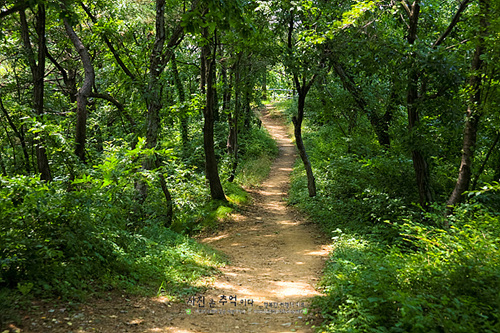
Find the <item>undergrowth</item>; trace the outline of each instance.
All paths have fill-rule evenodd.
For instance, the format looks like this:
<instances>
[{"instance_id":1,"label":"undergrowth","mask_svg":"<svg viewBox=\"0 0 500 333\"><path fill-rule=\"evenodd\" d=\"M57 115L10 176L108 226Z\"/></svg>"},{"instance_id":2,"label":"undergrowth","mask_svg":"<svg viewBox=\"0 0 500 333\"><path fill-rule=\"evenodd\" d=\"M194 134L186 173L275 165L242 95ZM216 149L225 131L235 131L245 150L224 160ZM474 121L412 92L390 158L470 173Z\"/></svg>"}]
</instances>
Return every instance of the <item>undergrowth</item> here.
<instances>
[{"instance_id":1,"label":"undergrowth","mask_svg":"<svg viewBox=\"0 0 500 333\"><path fill-rule=\"evenodd\" d=\"M427 212L414 203L418 200L414 186L411 159L394 149L389 152L383 150L375 144L373 134L353 135L347 138L342 136L334 123L318 127L312 114L304 126L304 139L314 170L319 194L314 199L308 196L306 178L302 163L298 160L293 174L289 201L310 215L332 239L332 250L321 284L325 296L317 297L313 303L323 319L323 324L316 328L319 332L500 332L500 216L497 209L500 186L497 182L469 195L469 201L456 208L453 216L448 217L449 229L442 229L446 208L435 204ZM439 184L435 188L444 188L451 192L446 180L435 179ZM289 103L288 113L292 114L293 104Z\"/></svg>"},{"instance_id":2,"label":"undergrowth","mask_svg":"<svg viewBox=\"0 0 500 333\"><path fill-rule=\"evenodd\" d=\"M253 186L270 172L266 165L276 155L277 147L263 128L250 128L240 140L242 160L235 183L222 181L228 202L211 201L205 178L199 167L200 159L197 151L187 159L180 158L170 149L156 150L155 155L161 162L159 168L151 171L141 170L141 158L152 155L152 151L145 148L145 140L141 138L133 150L122 140L107 142L101 159L92 166L78 165L80 171L74 179L60 178L50 182L42 182L37 177L17 176L0 178L0 278L0 323L14 319L17 307L29 306L29 299L60 299L73 302L83 301L88 295L114 289L149 295L160 293L174 299L182 299L186 296L200 291L206 278L217 273L219 268L227 263L225 256L191 239L189 235L207 228L216 229L219 222L227 218L232 211L249 202L249 196L240 185ZM166 225L167 208L159 179L162 173L172 194L174 206L174 219L171 226ZM137 197L136 185L139 181L148 184L148 195L144 201ZM222 180L227 175L232 165L231 161L222 159L221 166Z\"/></svg>"}]
</instances>

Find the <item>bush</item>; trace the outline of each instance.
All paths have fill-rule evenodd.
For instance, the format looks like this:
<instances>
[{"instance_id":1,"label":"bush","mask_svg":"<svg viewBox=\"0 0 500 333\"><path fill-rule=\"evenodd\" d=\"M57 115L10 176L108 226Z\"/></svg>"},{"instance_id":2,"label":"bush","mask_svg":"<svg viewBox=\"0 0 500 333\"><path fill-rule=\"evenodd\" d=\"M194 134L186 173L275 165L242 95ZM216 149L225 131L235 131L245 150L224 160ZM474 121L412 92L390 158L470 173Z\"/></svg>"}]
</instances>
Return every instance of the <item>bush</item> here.
<instances>
[{"instance_id":1,"label":"bush","mask_svg":"<svg viewBox=\"0 0 500 333\"><path fill-rule=\"evenodd\" d=\"M225 264L220 256L165 227L166 206L158 183L158 173L165 169L139 173L140 156L149 153L139 144L135 150L129 150L124 146L110 146L102 163L87 169L76 180L60 179L45 183L34 177L0 178L0 288L7 287L25 295L59 295L65 298L81 298L87 291L118 287L156 291L160 285L171 286L165 290L173 295L192 289L200 275L213 273L213 268ZM177 178L191 185L178 186L185 189L184 196L176 196L177 204L190 200L197 203L190 209L195 210L206 203L197 196L198 201L189 199L207 191L201 178L180 166L176 173L185 176ZM140 204L136 197L135 182L140 179L149 183L148 198ZM174 188L172 179L168 177L169 187ZM176 218L186 218L181 213Z\"/></svg>"},{"instance_id":2,"label":"bush","mask_svg":"<svg viewBox=\"0 0 500 333\"><path fill-rule=\"evenodd\" d=\"M498 218L489 216L487 220L476 220L476 216L453 226L449 232L409 222L397 227L405 237L418 250L414 251L403 251L397 246L383 247L358 235L343 234L339 230L334 240L334 248L322 282L327 296L316 300L315 304L321 309L325 322L322 328L328 332L496 332L500 324L498 311L500 276L500 255L498 247L498 233L489 233L487 225L498 224Z\"/></svg>"}]
</instances>

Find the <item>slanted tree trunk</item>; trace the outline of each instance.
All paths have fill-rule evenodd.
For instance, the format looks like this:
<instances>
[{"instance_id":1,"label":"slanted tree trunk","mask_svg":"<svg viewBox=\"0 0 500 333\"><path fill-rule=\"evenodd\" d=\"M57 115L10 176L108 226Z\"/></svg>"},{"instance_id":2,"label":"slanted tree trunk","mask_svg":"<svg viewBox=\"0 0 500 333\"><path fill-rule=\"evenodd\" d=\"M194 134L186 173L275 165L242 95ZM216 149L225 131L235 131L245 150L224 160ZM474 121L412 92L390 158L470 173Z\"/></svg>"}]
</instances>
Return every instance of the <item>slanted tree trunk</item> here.
<instances>
[{"instance_id":1,"label":"slanted tree trunk","mask_svg":"<svg viewBox=\"0 0 500 333\"><path fill-rule=\"evenodd\" d=\"M381 146L389 148L390 144L389 127L391 118L387 112L382 118L373 110L369 109L368 103L365 99L361 90L355 83L351 75L347 72L339 61L335 57L331 57L331 61L333 62L333 67L341 81L345 89L350 93L359 109L362 112L366 115L377 137L378 141Z\"/></svg>"},{"instance_id":2,"label":"slanted tree trunk","mask_svg":"<svg viewBox=\"0 0 500 333\"><path fill-rule=\"evenodd\" d=\"M303 120L304 115L305 99L308 91L314 80L314 75L308 85L305 84L305 80L303 80L302 87L299 83L297 78L295 78L298 95L298 111L296 116L293 116L292 120L294 127L294 134L298 151L305 168L308 182L308 192L310 197L316 196L316 189L315 178L313 174L312 167L309 159L303 142L301 128Z\"/></svg>"},{"instance_id":3,"label":"slanted tree trunk","mask_svg":"<svg viewBox=\"0 0 500 333\"><path fill-rule=\"evenodd\" d=\"M66 32L74 46L80 56L84 70L84 81L81 88L79 89L76 97L77 103L77 112L75 136L75 154L84 164L86 161L85 156L86 134L87 112L87 104L89 95L91 94L95 79L95 74L90 55L87 49L83 44L65 16L63 19Z\"/></svg>"},{"instance_id":4,"label":"slanted tree trunk","mask_svg":"<svg viewBox=\"0 0 500 333\"><path fill-rule=\"evenodd\" d=\"M484 53L485 43L485 37L487 33L488 26L489 0L479 0L480 22L480 33L472 61L471 70L472 75L469 80L469 86L471 93L467 107L465 124L463 138L462 154L458 177L455 187L447 202L447 204L450 209L461 201L463 193L468 190L470 184L472 173L472 164L477 135L478 126L481 115L482 102L481 99L482 73L484 73L483 62L481 58Z\"/></svg>"},{"instance_id":5,"label":"slanted tree trunk","mask_svg":"<svg viewBox=\"0 0 500 333\"><path fill-rule=\"evenodd\" d=\"M22 126L19 128L15 125L12 119L6 109L3 103L1 96L0 97L0 108L6 118L9 125L13 131L20 141L24 157L24 163L26 171L26 174L29 175L30 173L30 163L29 154L27 149L26 142L23 129Z\"/></svg>"},{"instance_id":6,"label":"slanted tree trunk","mask_svg":"<svg viewBox=\"0 0 500 333\"><path fill-rule=\"evenodd\" d=\"M206 177L210 187L211 198L215 200L220 200L227 201L223 190L218 171L218 166L215 152L214 143L215 101L215 85L216 47L213 47L213 53L208 34L208 30L204 28L202 33L205 43L202 47L201 54L202 65L202 71L201 75L202 79L207 84L204 88L206 96L205 105L203 110L204 120L203 135L204 139L205 167Z\"/></svg>"},{"instance_id":7,"label":"slanted tree trunk","mask_svg":"<svg viewBox=\"0 0 500 333\"><path fill-rule=\"evenodd\" d=\"M482 163L477 174L474 178L474 181L473 181L471 190L474 191L476 188L478 182L481 175L484 171L487 164L496 146L500 139L500 131L498 131L496 136Z\"/></svg>"},{"instance_id":8,"label":"slanted tree trunk","mask_svg":"<svg viewBox=\"0 0 500 333\"><path fill-rule=\"evenodd\" d=\"M38 37L38 45L37 62L35 59L35 54L32 48L29 33L28 25L24 8L18 12L20 13L21 33L25 51L26 51L29 65L32 74L33 88L33 104L35 112L38 116L42 116L44 112L44 87L46 43L45 31L46 23L46 14L44 4L40 3L36 15L36 30ZM37 166L41 179L45 181L51 181L52 177L46 152L44 140L36 133L34 139L36 143L35 149L37 160Z\"/></svg>"}]
</instances>

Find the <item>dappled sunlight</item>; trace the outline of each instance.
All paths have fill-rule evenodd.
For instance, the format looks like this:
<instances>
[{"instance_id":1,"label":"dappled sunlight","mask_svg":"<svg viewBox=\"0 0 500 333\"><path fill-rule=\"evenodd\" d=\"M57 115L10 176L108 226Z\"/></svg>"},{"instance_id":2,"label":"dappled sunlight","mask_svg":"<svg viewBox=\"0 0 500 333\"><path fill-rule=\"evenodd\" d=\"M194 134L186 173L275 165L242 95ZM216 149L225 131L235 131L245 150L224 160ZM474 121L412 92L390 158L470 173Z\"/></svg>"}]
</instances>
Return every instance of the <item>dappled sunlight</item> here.
<instances>
[{"instance_id":1,"label":"dappled sunlight","mask_svg":"<svg viewBox=\"0 0 500 333\"><path fill-rule=\"evenodd\" d=\"M309 283L301 282L284 281L280 282L273 282L279 288L281 297L295 297L299 298L304 297L312 297L320 294L313 289L312 289Z\"/></svg>"},{"instance_id":2,"label":"dappled sunlight","mask_svg":"<svg viewBox=\"0 0 500 333\"><path fill-rule=\"evenodd\" d=\"M204 242L226 253L230 258L232 264L221 269L223 275L214 281L211 287L204 295L207 299L216 300L213 309L220 310L228 309L227 305L222 304L218 301L221 295L232 295L240 300L253 300L252 309L266 309L268 303L309 302L309 299L321 294L315 290L315 284L318 280L317 274L321 271L327 250L319 245L312 235L316 230L310 225L302 224L300 216L294 211L288 208L284 199L287 194L289 176L292 171L295 157L295 149L282 125L264 116L263 123L280 145L280 154L274 163L268 179L263 182L261 188L250 190L255 199L253 205L243 213L233 215L234 220L226 225L229 230L218 235L205 238ZM298 314L286 313L261 314L249 312L227 316L218 314L203 316L201 320L196 320L186 315L176 321L179 331L171 325L165 327L166 332L231 332L235 331L248 332L312 332L302 321L302 326L292 327L292 323L297 323ZM233 309L238 309L235 303ZM222 324L217 327L214 323Z\"/></svg>"},{"instance_id":3,"label":"dappled sunlight","mask_svg":"<svg viewBox=\"0 0 500 333\"><path fill-rule=\"evenodd\" d=\"M304 251L302 255L315 256L327 257L331 250L330 247L324 246L325 247L321 250L317 251Z\"/></svg>"},{"instance_id":4,"label":"dappled sunlight","mask_svg":"<svg viewBox=\"0 0 500 333\"><path fill-rule=\"evenodd\" d=\"M219 241L228 237L230 235L226 234L221 234L223 235L220 235L212 237L208 237L203 240L204 243L210 243L214 242Z\"/></svg>"}]
</instances>

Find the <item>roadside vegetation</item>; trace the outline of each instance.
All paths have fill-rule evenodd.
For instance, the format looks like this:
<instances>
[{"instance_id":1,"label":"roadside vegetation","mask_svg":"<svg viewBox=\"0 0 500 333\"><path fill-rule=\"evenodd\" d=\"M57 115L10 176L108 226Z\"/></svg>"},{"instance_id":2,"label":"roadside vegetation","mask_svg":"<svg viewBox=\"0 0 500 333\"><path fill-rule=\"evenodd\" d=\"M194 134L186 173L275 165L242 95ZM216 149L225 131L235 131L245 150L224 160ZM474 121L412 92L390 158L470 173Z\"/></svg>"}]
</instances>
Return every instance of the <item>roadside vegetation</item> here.
<instances>
[{"instance_id":1,"label":"roadside vegetation","mask_svg":"<svg viewBox=\"0 0 500 333\"><path fill-rule=\"evenodd\" d=\"M467 193L468 200L456 208L454 216L447 216L445 205L434 205L426 211L420 205L413 189L411 160L402 152L387 152L378 147L373 136L366 134L361 126L350 138L344 138L334 122L318 124L317 104L312 100L308 106L309 118L304 131L305 143L314 168L319 194L311 199L308 194L305 173L301 162L297 164L293 174L289 202L309 214L313 220L320 224L332 241L332 251L320 285L326 296L317 298L314 303L324 320L319 332L495 332L499 330L500 274L499 184L484 185L481 189ZM441 164L437 187L449 191L454 168ZM292 115L295 103L289 100L285 106ZM446 218L449 224L449 229L442 228Z\"/></svg>"}]
</instances>

